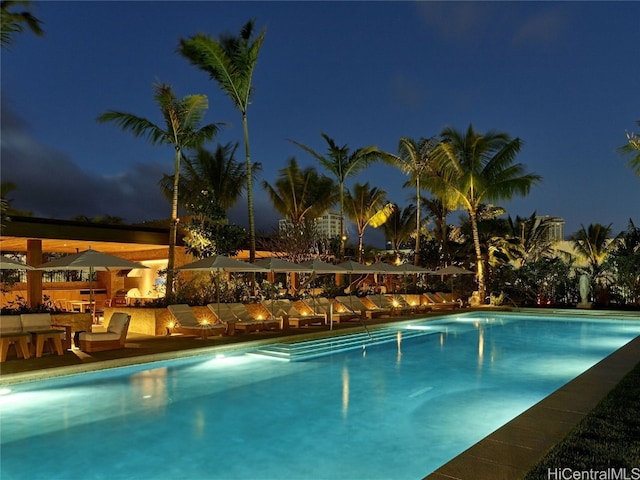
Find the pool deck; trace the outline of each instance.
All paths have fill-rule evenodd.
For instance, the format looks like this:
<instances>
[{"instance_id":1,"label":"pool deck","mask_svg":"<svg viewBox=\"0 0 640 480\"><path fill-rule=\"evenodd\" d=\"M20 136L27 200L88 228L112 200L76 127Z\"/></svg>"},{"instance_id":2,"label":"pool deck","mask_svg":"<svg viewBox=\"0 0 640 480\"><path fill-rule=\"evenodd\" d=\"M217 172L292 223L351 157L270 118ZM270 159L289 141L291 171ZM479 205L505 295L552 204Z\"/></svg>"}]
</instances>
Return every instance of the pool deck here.
<instances>
[{"instance_id":1,"label":"pool deck","mask_svg":"<svg viewBox=\"0 0 640 480\"><path fill-rule=\"evenodd\" d=\"M512 480L522 477L554 445L564 438L568 433L640 360L640 338L639 336L523 413L424 478L431 480L459 479L464 480ZM93 371L198 355L223 353L227 351L247 349L275 342L296 341L362 331L362 325L356 321L333 325L331 332L326 325L211 338L206 340L187 336L156 337L134 334L128 335L125 349L87 354L75 348L61 356L48 354L40 358L20 359L13 357L0 365L0 388L13 384ZM520 309L520 313L541 315L554 314L612 317L627 317L640 320L639 313L600 311L581 312L574 310L547 311ZM366 321L367 328L379 328L389 323L425 317L438 317L471 311L465 309L452 312L437 312L432 314L409 317L392 317ZM500 309L506 313L511 309Z\"/></svg>"}]
</instances>

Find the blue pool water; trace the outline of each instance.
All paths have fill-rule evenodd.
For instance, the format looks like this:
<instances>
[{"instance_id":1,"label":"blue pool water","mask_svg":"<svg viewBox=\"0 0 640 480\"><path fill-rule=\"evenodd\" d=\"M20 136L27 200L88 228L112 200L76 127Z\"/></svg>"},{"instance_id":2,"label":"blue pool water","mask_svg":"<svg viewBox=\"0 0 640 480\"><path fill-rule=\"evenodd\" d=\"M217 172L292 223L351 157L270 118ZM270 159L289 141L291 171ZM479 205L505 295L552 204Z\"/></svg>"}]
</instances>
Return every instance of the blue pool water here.
<instances>
[{"instance_id":1,"label":"blue pool water","mask_svg":"<svg viewBox=\"0 0 640 480\"><path fill-rule=\"evenodd\" d=\"M3 480L68 478L97 479L339 479L418 479L426 475L638 335L640 322L626 320L544 319L520 316L466 314L439 320L391 327L405 333L402 340L298 362L285 362L243 354L189 358L16 385L0 397L0 475ZM408 338L417 330L425 335Z\"/></svg>"}]
</instances>

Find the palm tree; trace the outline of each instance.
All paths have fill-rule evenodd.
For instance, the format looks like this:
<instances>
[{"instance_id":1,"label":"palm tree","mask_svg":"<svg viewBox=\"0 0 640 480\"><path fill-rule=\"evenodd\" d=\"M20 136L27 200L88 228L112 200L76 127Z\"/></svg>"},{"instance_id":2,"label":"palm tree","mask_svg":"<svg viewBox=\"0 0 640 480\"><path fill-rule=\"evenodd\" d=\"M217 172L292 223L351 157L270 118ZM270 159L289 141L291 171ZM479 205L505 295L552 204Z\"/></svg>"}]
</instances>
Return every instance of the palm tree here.
<instances>
[{"instance_id":1,"label":"palm tree","mask_svg":"<svg viewBox=\"0 0 640 480\"><path fill-rule=\"evenodd\" d=\"M250 20L242 28L238 37L227 34L220 35L217 41L206 35L200 34L194 36L187 40L181 39L179 50L191 63L207 73L218 83L220 87L230 98L237 109L241 112L244 138L246 165L246 181L250 246L250 262L255 261L255 223L253 201L253 177L250 151L247 112L253 92L252 79L257 60L266 33L265 29L252 41L254 26L254 20Z\"/></svg>"},{"instance_id":2,"label":"palm tree","mask_svg":"<svg viewBox=\"0 0 640 480\"><path fill-rule=\"evenodd\" d=\"M384 156L384 153L374 146L363 147L351 152L347 145L340 146L336 145L335 141L325 133L320 133L328 145L328 150L326 155L321 155L309 147L295 141L291 141L319 161L323 167L333 174L338 182L339 194L340 218L340 253L344 258L346 236L344 223L345 205L345 183L346 179L357 174L363 170L372 162Z\"/></svg>"},{"instance_id":3,"label":"palm tree","mask_svg":"<svg viewBox=\"0 0 640 480\"><path fill-rule=\"evenodd\" d=\"M480 297L484 299L486 294L485 271L478 230L478 214L480 206L484 203L504 199L511 199L515 194L526 195L532 186L542 179L538 174L525 173L524 164L513 163L523 144L519 138L512 139L508 134L489 130L486 134L477 133L470 124L467 130L464 134L448 126L441 133L441 141L434 152L434 158L438 175L428 179L433 192L442 198L453 198L456 204L463 207L467 211L471 225L476 259L478 290Z\"/></svg>"},{"instance_id":4,"label":"palm tree","mask_svg":"<svg viewBox=\"0 0 640 480\"><path fill-rule=\"evenodd\" d=\"M423 199L423 203L430 217L434 222L434 229L433 236L440 242L442 254L440 259L443 264L448 264L449 260L449 226L447 222L447 219L450 209L443 200L437 197Z\"/></svg>"},{"instance_id":5,"label":"palm tree","mask_svg":"<svg viewBox=\"0 0 640 480\"><path fill-rule=\"evenodd\" d=\"M602 263L610 252L616 246L616 242L610 240L612 223L607 226L599 224L591 224L586 228L582 224L580 230L570 237L575 250L580 257L587 260L592 281L597 281L603 275Z\"/></svg>"},{"instance_id":6,"label":"palm tree","mask_svg":"<svg viewBox=\"0 0 640 480\"><path fill-rule=\"evenodd\" d=\"M41 27L42 22L29 11L32 2L26 1L5 0L0 2L0 46L4 48L14 43L13 35L17 33L23 33L26 26L33 33L38 36L42 36L44 32ZM19 12L9 11L18 6L23 6L27 9Z\"/></svg>"},{"instance_id":7,"label":"palm tree","mask_svg":"<svg viewBox=\"0 0 640 480\"><path fill-rule=\"evenodd\" d=\"M415 232L415 227L414 220L416 207L412 203L401 210L396 204L394 211L383 225L383 229L385 234L385 238L391 243L397 260L398 258L400 249L403 244L408 242L411 237Z\"/></svg>"},{"instance_id":8,"label":"palm tree","mask_svg":"<svg viewBox=\"0 0 640 480\"><path fill-rule=\"evenodd\" d=\"M386 202L386 191L370 186L368 182L364 184L356 183L353 188L353 192L347 191L345 201L345 211L351 220L355 223L358 233L358 261L362 261L363 249L363 237L365 229L369 226L376 228L384 224L396 209L394 204Z\"/></svg>"},{"instance_id":9,"label":"palm tree","mask_svg":"<svg viewBox=\"0 0 640 480\"><path fill-rule=\"evenodd\" d=\"M636 176L640 176L640 134L632 132L633 133L627 133L627 137L628 143L622 146L617 149L621 154L625 156L629 156L629 166L633 169ZM640 128L640 121L636 121L637 124Z\"/></svg>"},{"instance_id":10,"label":"palm tree","mask_svg":"<svg viewBox=\"0 0 640 480\"><path fill-rule=\"evenodd\" d=\"M196 206L208 201L214 203L220 210L220 214L226 218L226 212L238 202L246 185L246 171L244 164L235 160L235 153L238 147L238 143L228 143L224 145L218 144L214 153L202 147L198 147L196 155L191 158L184 158L179 186L179 204L185 207L194 213L199 213L200 209ZM160 184L163 191L170 199L173 194L173 177L165 174ZM260 164L254 163L252 171L260 170Z\"/></svg>"},{"instance_id":11,"label":"palm tree","mask_svg":"<svg viewBox=\"0 0 640 480\"><path fill-rule=\"evenodd\" d=\"M418 141L408 137L402 137L399 142L398 150L399 156L387 154L383 159L399 168L402 172L410 177L405 186L414 185L416 190L415 229L416 233L415 237L414 264L418 266L420 257L419 250L420 252L421 208L421 179L433 171L433 164L431 156L436 143L434 138L428 139L422 138Z\"/></svg>"},{"instance_id":12,"label":"palm tree","mask_svg":"<svg viewBox=\"0 0 640 480\"><path fill-rule=\"evenodd\" d=\"M262 184L269 196L276 210L288 219L295 228L300 225L306 220L312 220L320 216L336 202L336 195L331 193L336 189L333 180L327 176L321 175L312 167L301 170L295 158L291 156L287 167L281 170L279 177L273 186L266 181Z\"/></svg>"},{"instance_id":13,"label":"palm tree","mask_svg":"<svg viewBox=\"0 0 640 480\"><path fill-rule=\"evenodd\" d=\"M501 263L511 263L516 270L545 258L550 258L555 254L548 234L553 220L551 218L537 216L534 211L528 218L516 217L515 222L510 216L506 221L502 220L496 226L501 227L490 240L491 255Z\"/></svg>"},{"instance_id":14,"label":"palm tree","mask_svg":"<svg viewBox=\"0 0 640 480\"><path fill-rule=\"evenodd\" d=\"M171 214L169 244L169 251L166 294L168 298L172 294L175 262L175 252L178 218L178 195L180 172L180 162L184 155L185 150L198 147L205 141L213 138L218 132L219 124L213 123L200 127L205 113L208 108L208 100L206 95L190 95L178 100L169 84L154 84L154 98L159 107L165 123L164 127L159 126L144 118L128 113L116 111L109 111L99 116L98 122L113 122L124 131L131 131L135 137L146 137L152 145L172 145L175 151L174 166L173 195L171 205Z\"/></svg>"}]
</instances>

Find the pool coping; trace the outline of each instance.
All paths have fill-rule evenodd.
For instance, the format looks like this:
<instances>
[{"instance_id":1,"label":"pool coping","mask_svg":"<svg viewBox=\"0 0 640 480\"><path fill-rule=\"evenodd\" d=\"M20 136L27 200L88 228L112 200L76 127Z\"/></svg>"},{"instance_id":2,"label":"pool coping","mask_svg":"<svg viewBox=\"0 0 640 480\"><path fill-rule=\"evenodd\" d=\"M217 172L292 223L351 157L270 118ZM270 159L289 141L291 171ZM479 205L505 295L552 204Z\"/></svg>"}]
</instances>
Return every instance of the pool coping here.
<instances>
[{"instance_id":1,"label":"pool coping","mask_svg":"<svg viewBox=\"0 0 640 480\"><path fill-rule=\"evenodd\" d=\"M565 437L640 361L640 336L638 336L591 367L513 419L426 476L425 480L511 480L523 477L548 451ZM638 315L629 315L636 319ZM556 467L563 468L563 464Z\"/></svg>"}]
</instances>

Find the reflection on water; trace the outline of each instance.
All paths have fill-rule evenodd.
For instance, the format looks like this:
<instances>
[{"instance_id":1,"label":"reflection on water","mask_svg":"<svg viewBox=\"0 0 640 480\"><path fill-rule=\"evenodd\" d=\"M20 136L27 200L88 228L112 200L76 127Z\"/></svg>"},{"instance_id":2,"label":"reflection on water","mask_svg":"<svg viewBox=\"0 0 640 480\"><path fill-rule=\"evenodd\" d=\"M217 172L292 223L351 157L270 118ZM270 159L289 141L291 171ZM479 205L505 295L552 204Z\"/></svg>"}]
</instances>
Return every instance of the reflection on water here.
<instances>
[{"instance_id":1,"label":"reflection on water","mask_svg":"<svg viewBox=\"0 0 640 480\"><path fill-rule=\"evenodd\" d=\"M167 383L168 367L162 367L136 373L130 376L130 384L134 391L139 392L139 398L144 399L141 403L143 409L155 414L166 409L168 397L167 390Z\"/></svg>"},{"instance_id":2,"label":"reflection on water","mask_svg":"<svg viewBox=\"0 0 640 480\"><path fill-rule=\"evenodd\" d=\"M349 384L349 374L348 367L344 364L342 371L342 410L343 418L346 418L347 416L349 404L350 385Z\"/></svg>"}]
</instances>

